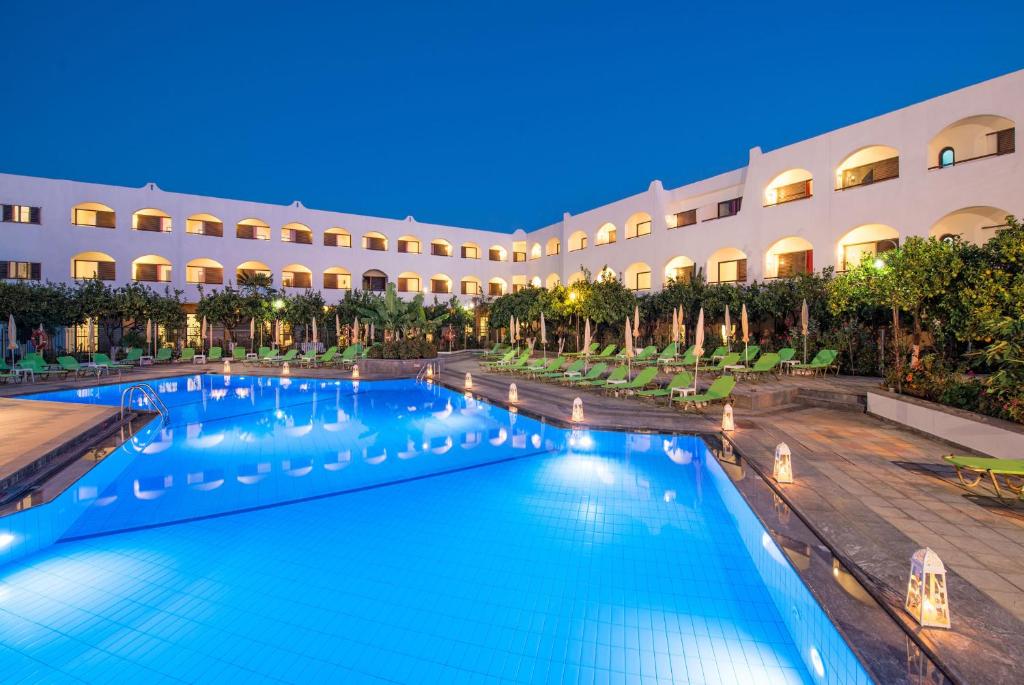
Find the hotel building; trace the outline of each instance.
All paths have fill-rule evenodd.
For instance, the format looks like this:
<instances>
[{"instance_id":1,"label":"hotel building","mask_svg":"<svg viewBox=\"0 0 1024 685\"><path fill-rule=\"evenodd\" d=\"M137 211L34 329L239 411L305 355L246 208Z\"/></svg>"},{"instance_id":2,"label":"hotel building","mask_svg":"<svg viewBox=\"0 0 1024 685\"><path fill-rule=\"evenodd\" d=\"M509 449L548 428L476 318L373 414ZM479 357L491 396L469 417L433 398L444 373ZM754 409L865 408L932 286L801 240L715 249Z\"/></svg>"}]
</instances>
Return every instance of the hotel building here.
<instances>
[{"instance_id":1,"label":"hotel building","mask_svg":"<svg viewBox=\"0 0 1024 685\"><path fill-rule=\"evenodd\" d=\"M559 222L534 230L505 233L312 209L297 202L285 206L168 192L152 183L136 188L0 174L3 244L0 250L0 275L7 278L71 282L96 277L115 285L133 281L182 289L189 303L199 298L199 283L210 288L236 281L240 273L267 272L284 289L319 288L330 303L352 287L381 292L392 281L401 293L449 296L499 295L531 284L544 287L581 279L586 268L596 277L617 277L638 293L658 290L671 279L687 278L701 268L709 282L735 283L777 278L834 267L839 272L859 262L863 255L884 252L909 236L956 236L982 244L1004 225L1006 215L1024 215L1024 166L1015 150L1015 121L1024 120L1024 74L1023 70L768 152L752 147L746 167L669 190L655 179L645 191L575 215L565 214Z\"/></svg>"}]
</instances>

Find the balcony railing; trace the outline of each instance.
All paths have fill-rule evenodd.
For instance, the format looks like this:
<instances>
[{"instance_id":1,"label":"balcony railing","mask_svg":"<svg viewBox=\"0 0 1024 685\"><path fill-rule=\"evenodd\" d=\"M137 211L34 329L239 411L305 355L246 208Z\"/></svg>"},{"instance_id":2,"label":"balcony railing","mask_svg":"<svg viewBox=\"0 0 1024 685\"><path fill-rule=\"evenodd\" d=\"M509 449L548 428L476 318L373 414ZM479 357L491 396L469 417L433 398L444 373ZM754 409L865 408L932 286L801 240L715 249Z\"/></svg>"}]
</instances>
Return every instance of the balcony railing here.
<instances>
[{"instance_id":1,"label":"balcony railing","mask_svg":"<svg viewBox=\"0 0 1024 685\"><path fill-rule=\"evenodd\" d=\"M867 164L843 170L840 180L840 185L835 189L839 191L871 184L899 177L899 156L880 160Z\"/></svg>"},{"instance_id":2,"label":"balcony railing","mask_svg":"<svg viewBox=\"0 0 1024 685\"><path fill-rule=\"evenodd\" d=\"M386 251L387 248L385 239L379 238L369 237L364 239L364 249L378 251Z\"/></svg>"},{"instance_id":3,"label":"balcony railing","mask_svg":"<svg viewBox=\"0 0 1024 685\"><path fill-rule=\"evenodd\" d=\"M799 200L808 199L812 197L812 182L810 179L801 181L776 187L769 191L770 197L766 198L765 207L775 206Z\"/></svg>"},{"instance_id":4,"label":"balcony railing","mask_svg":"<svg viewBox=\"0 0 1024 685\"><path fill-rule=\"evenodd\" d=\"M312 245L312 232L308 231L293 229L284 229L282 232L282 241L285 242Z\"/></svg>"},{"instance_id":5,"label":"balcony railing","mask_svg":"<svg viewBox=\"0 0 1024 685\"><path fill-rule=\"evenodd\" d=\"M1015 128L1011 128L1005 129L987 134L996 136L995 151L981 155L962 159L955 159L951 162L947 164L940 164L929 167L929 170L941 169L979 160L1005 155L1015 152Z\"/></svg>"},{"instance_id":6,"label":"balcony railing","mask_svg":"<svg viewBox=\"0 0 1024 685\"><path fill-rule=\"evenodd\" d=\"M451 257L452 255L451 247L446 245L440 244L431 244L431 254L434 256Z\"/></svg>"}]
</instances>

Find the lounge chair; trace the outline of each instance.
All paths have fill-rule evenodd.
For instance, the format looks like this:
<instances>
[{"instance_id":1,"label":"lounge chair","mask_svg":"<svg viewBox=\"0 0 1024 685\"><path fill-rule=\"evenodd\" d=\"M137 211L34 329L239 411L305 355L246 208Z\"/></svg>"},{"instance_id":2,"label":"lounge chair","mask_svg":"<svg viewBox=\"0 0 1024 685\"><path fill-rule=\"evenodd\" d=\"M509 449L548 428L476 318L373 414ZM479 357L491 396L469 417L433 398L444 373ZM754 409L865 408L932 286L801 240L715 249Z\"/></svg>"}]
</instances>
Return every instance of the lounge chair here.
<instances>
[{"instance_id":1,"label":"lounge chair","mask_svg":"<svg viewBox=\"0 0 1024 685\"><path fill-rule=\"evenodd\" d=\"M276 358L271 358L269 361L274 364L281 365L295 361L298 354L298 349L293 347L287 351L284 355Z\"/></svg>"},{"instance_id":2,"label":"lounge chair","mask_svg":"<svg viewBox=\"0 0 1024 685\"><path fill-rule=\"evenodd\" d=\"M354 343L346 347L342 352L340 357L334 358L327 363L331 365L339 365L346 368L352 365L356 362L356 356L358 352L358 347Z\"/></svg>"},{"instance_id":3,"label":"lounge chair","mask_svg":"<svg viewBox=\"0 0 1024 685\"><path fill-rule=\"evenodd\" d=\"M182 349L181 353L177 361L180 363L189 363L193 362L195 355L195 349L191 347L187 347Z\"/></svg>"},{"instance_id":4,"label":"lounge chair","mask_svg":"<svg viewBox=\"0 0 1024 685\"><path fill-rule=\"evenodd\" d=\"M130 348L126 351L126 355L121 362L123 364L140 365L143 354L143 350L140 348Z\"/></svg>"},{"instance_id":5,"label":"lounge chair","mask_svg":"<svg viewBox=\"0 0 1024 685\"><path fill-rule=\"evenodd\" d=\"M755 362L754 366L733 370L737 378L755 378L770 374L778 375L781 360L779 354L775 353L765 353Z\"/></svg>"},{"instance_id":6,"label":"lounge chair","mask_svg":"<svg viewBox=\"0 0 1024 685\"><path fill-rule=\"evenodd\" d=\"M257 360L261 360L269 357L277 355L277 350L268 346L261 346L258 351L257 356Z\"/></svg>"},{"instance_id":7,"label":"lounge chair","mask_svg":"<svg viewBox=\"0 0 1024 685\"><path fill-rule=\"evenodd\" d=\"M694 395L673 397L671 402L680 404L685 410L691 407L698 408L717 401L723 401L729 398L735 385L736 381L733 376L721 376L713 382L709 388L703 393Z\"/></svg>"},{"instance_id":8,"label":"lounge chair","mask_svg":"<svg viewBox=\"0 0 1024 685\"><path fill-rule=\"evenodd\" d=\"M214 362L221 361L223 357L223 350L221 346L215 346L211 347L207 356L207 362Z\"/></svg>"},{"instance_id":9,"label":"lounge chair","mask_svg":"<svg viewBox=\"0 0 1024 685\"><path fill-rule=\"evenodd\" d=\"M580 375L585 363L585 359L577 359L564 369L555 371L542 373L537 375L538 378L553 378L558 379L576 375Z\"/></svg>"},{"instance_id":10,"label":"lounge chair","mask_svg":"<svg viewBox=\"0 0 1024 685\"><path fill-rule=\"evenodd\" d=\"M749 345L739 351L740 357L740 363L741 363L749 367L758 357L761 349L759 345Z\"/></svg>"},{"instance_id":11,"label":"lounge chair","mask_svg":"<svg viewBox=\"0 0 1024 685\"><path fill-rule=\"evenodd\" d=\"M700 371L715 373L725 371L724 367L738 364L740 355L737 353L730 353L721 357L717 363L698 367Z\"/></svg>"},{"instance_id":12,"label":"lounge chair","mask_svg":"<svg viewBox=\"0 0 1024 685\"><path fill-rule=\"evenodd\" d=\"M614 356L617 349L618 349L616 344L609 344L598 354L593 357L596 359L605 359L610 358Z\"/></svg>"},{"instance_id":13,"label":"lounge chair","mask_svg":"<svg viewBox=\"0 0 1024 685\"><path fill-rule=\"evenodd\" d=\"M592 342L589 347L584 350L581 350L577 352L565 353L565 356L571 357L584 356L593 356L597 351L600 345L600 344L596 342Z\"/></svg>"},{"instance_id":14,"label":"lounge chair","mask_svg":"<svg viewBox=\"0 0 1024 685\"><path fill-rule=\"evenodd\" d=\"M506 364L511 363L516 356L516 350L510 348L497 358L489 361L479 361L479 363L482 367L489 368Z\"/></svg>"},{"instance_id":15,"label":"lounge chair","mask_svg":"<svg viewBox=\"0 0 1024 685\"><path fill-rule=\"evenodd\" d=\"M614 368L608 376L607 378L579 382L577 385L581 386L599 388L604 387L610 381L625 380L629 370L627 366L623 365Z\"/></svg>"},{"instance_id":16,"label":"lounge chair","mask_svg":"<svg viewBox=\"0 0 1024 685\"><path fill-rule=\"evenodd\" d=\"M312 347L310 347L297 360L302 364L311 365L315 363L318 355L316 349Z\"/></svg>"},{"instance_id":17,"label":"lounge chair","mask_svg":"<svg viewBox=\"0 0 1024 685\"><path fill-rule=\"evenodd\" d=\"M796 353L795 348L787 347L779 350L778 352L781 362L786 362L792 360Z\"/></svg>"},{"instance_id":18,"label":"lounge chair","mask_svg":"<svg viewBox=\"0 0 1024 685\"><path fill-rule=\"evenodd\" d=\"M636 391L636 396L657 398L670 396L675 388L684 387L691 387L693 384L693 376L687 371L683 371L674 375L666 386L659 388Z\"/></svg>"},{"instance_id":19,"label":"lounge chair","mask_svg":"<svg viewBox=\"0 0 1024 685\"><path fill-rule=\"evenodd\" d=\"M244 362L246 358L246 349L242 346L236 344L232 351L232 361L240 362Z\"/></svg>"},{"instance_id":20,"label":"lounge chair","mask_svg":"<svg viewBox=\"0 0 1024 685\"><path fill-rule=\"evenodd\" d=\"M648 358L644 360L635 361L634 363L645 364L652 364L661 365L675 358L677 347L675 343L669 343L658 355L656 358Z\"/></svg>"},{"instance_id":21,"label":"lounge chair","mask_svg":"<svg viewBox=\"0 0 1024 685\"><path fill-rule=\"evenodd\" d=\"M725 356L728 352L728 348L725 346L720 346L716 348L711 354L704 357L706 359L713 360Z\"/></svg>"},{"instance_id":22,"label":"lounge chair","mask_svg":"<svg viewBox=\"0 0 1024 685\"><path fill-rule=\"evenodd\" d=\"M74 374L76 377L90 373L98 376L100 371L100 367L94 367L82 366L74 357L68 356L58 356L57 360L59 367L67 374Z\"/></svg>"},{"instance_id":23,"label":"lounge chair","mask_svg":"<svg viewBox=\"0 0 1024 685\"><path fill-rule=\"evenodd\" d=\"M336 347L331 347L315 361L315 364L320 365L332 365L338 353Z\"/></svg>"},{"instance_id":24,"label":"lounge chair","mask_svg":"<svg viewBox=\"0 0 1024 685\"><path fill-rule=\"evenodd\" d=\"M170 363L172 360L172 356L173 350L169 347L163 347L158 349L155 357L154 358L154 363Z\"/></svg>"},{"instance_id":25,"label":"lounge chair","mask_svg":"<svg viewBox=\"0 0 1024 685\"><path fill-rule=\"evenodd\" d=\"M617 392L621 391L632 392L644 389L653 382L658 372L657 368L652 366L641 369L633 379L624 384L613 384L602 386L602 390Z\"/></svg>"},{"instance_id":26,"label":"lounge chair","mask_svg":"<svg viewBox=\"0 0 1024 685\"><path fill-rule=\"evenodd\" d=\"M502 364L489 367L489 370L500 372L514 372L526 368L526 366L529 362L532 353L528 350L522 352L519 356L507 363Z\"/></svg>"},{"instance_id":27,"label":"lounge chair","mask_svg":"<svg viewBox=\"0 0 1024 685\"><path fill-rule=\"evenodd\" d=\"M67 372L59 369L51 371L47 364L38 357L30 354L19 360L15 366L19 369L28 369L33 372L33 376L37 376L45 378L55 373L62 373L66 376Z\"/></svg>"},{"instance_id":28,"label":"lounge chair","mask_svg":"<svg viewBox=\"0 0 1024 685\"><path fill-rule=\"evenodd\" d=\"M1004 486L1020 499L1024 500L1024 488L1019 483L1024 480L1024 459L1005 459L967 455L948 455L942 458L955 467L958 478L962 484L969 488L977 486L984 476L988 476L996 492L997 497L1003 498L1002 490L999 483L998 476L1002 476L1004 480ZM966 477L964 473L973 474L973 479ZM1017 479L1018 483L1013 483L1010 478Z\"/></svg>"},{"instance_id":29,"label":"lounge chair","mask_svg":"<svg viewBox=\"0 0 1024 685\"><path fill-rule=\"evenodd\" d=\"M98 367L103 367L109 370L129 370L134 368L134 365L130 364L125 364L112 361L107 354L101 353L94 353L92 361Z\"/></svg>"},{"instance_id":30,"label":"lounge chair","mask_svg":"<svg viewBox=\"0 0 1024 685\"><path fill-rule=\"evenodd\" d=\"M835 360L838 355L837 350L821 349L815 356L812 361L806 364L799 364L793 365L794 371L816 374L820 371L823 373L827 373L829 369L836 365Z\"/></svg>"},{"instance_id":31,"label":"lounge chair","mask_svg":"<svg viewBox=\"0 0 1024 685\"><path fill-rule=\"evenodd\" d=\"M536 364L528 368L525 373L533 377L539 377L547 373L558 372L560 376L561 372L558 370L565 365L566 357L560 356L546 363L541 359L541 366L538 368Z\"/></svg>"},{"instance_id":32,"label":"lounge chair","mask_svg":"<svg viewBox=\"0 0 1024 685\"><path fill-rule=\"evenodd\" d=\"M602 362L596 364L587 371L585 375L571 376L564 376L560 381L567 384L574 385L599 379L607 368L607 364Z\"/></svg>"},{"instance_id":33,"label":"lounge chair","mask_svg":"<svg viewBox=\"0 0 1024 685\"><path fill-rule=\"evenodd\" d=\"M486 351L480 355L480 359L492 359L501 357L504 353L506 351L504 345L501 343L496 343L490 351Z\"/></svg>"}]
</instances>

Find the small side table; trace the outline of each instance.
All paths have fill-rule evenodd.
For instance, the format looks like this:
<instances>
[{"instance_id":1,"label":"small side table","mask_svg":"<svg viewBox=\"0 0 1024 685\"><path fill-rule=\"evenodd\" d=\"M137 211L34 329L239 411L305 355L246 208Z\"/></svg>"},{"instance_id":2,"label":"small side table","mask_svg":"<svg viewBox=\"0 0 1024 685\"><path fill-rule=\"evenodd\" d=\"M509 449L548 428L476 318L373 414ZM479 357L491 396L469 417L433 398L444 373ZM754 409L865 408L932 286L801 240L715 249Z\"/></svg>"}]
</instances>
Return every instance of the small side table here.
<instances>
[{"instance_id":1,"label":"small side table","mask_svg":"<svg viewBox=\"0 0 1024 685\"><path fill-rule=\"evenodd\" d=\"M19 377L17 382L25 382L26 378L30 378L33 383L35 382L34 370L30 368L23 368L17 367L11 370Z\"/></svg>"},{"instance_id":2,"label":"small side table","mask_svg":"<svg viewBox=\"0 0 1024 685\"><path fill-rule=\"evenodd\" d=\"M203 364L205 365L207 361L207 357L206 354L195 354L193 358L193 365Z\"/></svg>"},{"instance_id":3,"label":"small side table","mask_svg":"<svg viewBox=\"0 0 1024 685\"><path fill-rule=\"evenodd\" d=\"M793 374L796 365L801 363L797 360L789 360L781 362L781 363L785 372L791 375Z\"/></svg>"},{"instance_id":4,"label":"small side table","mask_svg":"<svg viewBox=\"0 0 1024 685\"><path fill-rule=\"evenodd\" d=\"M245 354L245 362L253 362L258 361L259 356L258 353L250 352Z\"/></svg>"},{"instance_id":5,"label":"small side table","mask_svg":"<svg viewBox=\"0 0 1024 685\"><path fill-rule=\"evenodd\" d=\"M139 366L148 366L153 365L154 359L152 356L144 355L139 358Z\"/></svg>"},{"instance_id":6,"label":"small side table","mask_svg":"<svg viewBox=\"0 0 1024 685\"><path fill-rule=\"evenodd\" d=\"M734 371L739 369L743 369L748 368L741 364L736 364L734 365L725 365L723 368L724 371Z\"/></svg>"}]
</instances>

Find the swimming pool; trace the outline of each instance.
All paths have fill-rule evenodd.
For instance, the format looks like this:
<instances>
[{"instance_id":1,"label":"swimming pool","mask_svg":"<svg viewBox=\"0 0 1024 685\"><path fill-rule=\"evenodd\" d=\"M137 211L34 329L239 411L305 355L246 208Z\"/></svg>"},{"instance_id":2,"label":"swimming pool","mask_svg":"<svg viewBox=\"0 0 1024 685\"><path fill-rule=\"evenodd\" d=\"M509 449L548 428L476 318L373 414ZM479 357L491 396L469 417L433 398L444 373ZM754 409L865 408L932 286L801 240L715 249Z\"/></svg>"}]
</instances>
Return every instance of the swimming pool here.
<instances>
[{"instance_id":1,"label":"swimming pool","mask_svg":"<svg viewBox=\"0 0 1024 685\"><path fill-rule=\"evenodd\" d=\"M82 680L301 682L547 682L868 683L869 676L698 437L562 429L433 385L407 381L354 382L317 379L192 375L153 382L171 411L167 425L151 424L51 503L30 511L36 522L19 528L18 514L0 520L13 547L35 535L60 541L0 568L0 661L7 681ZM37 394L33 399L118 405L121 385Z\"/></svg>"}]
</instances>

